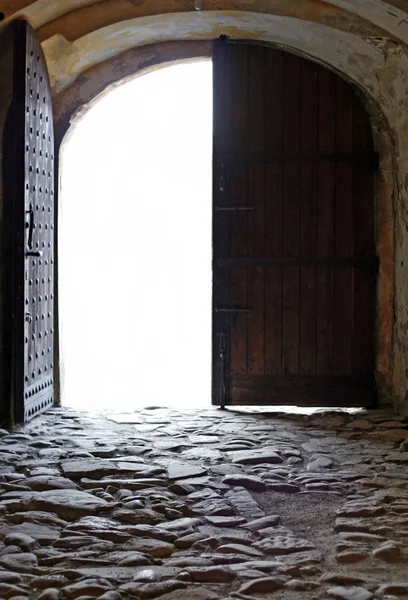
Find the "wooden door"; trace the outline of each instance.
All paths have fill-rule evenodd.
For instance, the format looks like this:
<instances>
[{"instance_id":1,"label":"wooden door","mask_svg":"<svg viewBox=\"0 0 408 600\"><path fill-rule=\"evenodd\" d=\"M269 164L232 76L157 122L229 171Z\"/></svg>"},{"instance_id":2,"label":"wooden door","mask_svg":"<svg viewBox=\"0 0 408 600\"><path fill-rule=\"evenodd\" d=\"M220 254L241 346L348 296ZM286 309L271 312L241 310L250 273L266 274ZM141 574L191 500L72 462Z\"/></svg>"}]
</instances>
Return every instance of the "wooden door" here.
<instances>
[{"instance_id":1,"label":"wooden door","mask_svg":"<svg viewBox=\"0 0 408 600\"><path fill-rule=\"evenodd\" d=\"M300 57L261 45L228 42L222 39L214 43L213 301L213 403L222 406L230 404L287 404L313 406L369 406L374 400L374 317L376 270L373 216L373 172L376 162L369 121L360 100L350 85L328 70Z\"/></svg>"},{"instance_id":2,"label":"wooden door","mask_svg":"<svg viewBox=\"0 0 408 600\"><path fill-rule=\"evenodd\" d=\"M17 21L12 24L13 30L13 100L7 116L3 145L4 221L7 257L5 317L6 327L6 372L13 414L16 421L28 420L53 405L54 369L53 349L54 345L54 154L53 119L50 88L45 59L36 33L26 21Z\"/></svg>"}]
</instances>

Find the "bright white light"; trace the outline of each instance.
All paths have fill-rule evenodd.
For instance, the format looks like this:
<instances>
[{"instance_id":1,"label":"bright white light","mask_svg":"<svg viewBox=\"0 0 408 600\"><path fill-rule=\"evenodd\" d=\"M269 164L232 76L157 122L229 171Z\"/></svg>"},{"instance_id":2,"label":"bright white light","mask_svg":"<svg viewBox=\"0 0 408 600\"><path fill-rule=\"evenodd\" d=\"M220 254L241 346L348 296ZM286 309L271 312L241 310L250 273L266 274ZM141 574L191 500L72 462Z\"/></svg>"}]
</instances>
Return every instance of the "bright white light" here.
<instances>
[{"instance_id":1,"label":"bright white light","mask_svg":"<svg viewBox=\"0 0 408 600\"><path fill-rule=\"evenodd\" d=\"M114 90L99 101L76 127L62 154L62 185L60 207L60 316L64 404L89 408L112 407L140 407L153 404L201 406L210 404L211 322L211 210L212 114L212 64L208 61L169 67L141 77Z\"/></svg>"}]
</instances>

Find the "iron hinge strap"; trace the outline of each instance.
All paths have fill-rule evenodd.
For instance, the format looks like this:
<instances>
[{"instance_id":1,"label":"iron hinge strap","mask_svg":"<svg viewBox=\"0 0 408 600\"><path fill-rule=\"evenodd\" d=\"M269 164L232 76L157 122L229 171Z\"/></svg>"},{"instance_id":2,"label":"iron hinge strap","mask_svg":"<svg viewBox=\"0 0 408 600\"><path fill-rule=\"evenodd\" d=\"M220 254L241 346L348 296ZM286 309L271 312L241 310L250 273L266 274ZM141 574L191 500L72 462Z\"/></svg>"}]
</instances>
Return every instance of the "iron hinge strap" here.
<instances>
[{"instance_id":1,"label":"iron hinge strap","mask_svg":"<svg viewBox=\"0 0 408 600\"><path fill-rule=\"evenodd\" d=\"M218 212L221 211L229 211L227 212L236 211L253 211L255 207L253 206L214 206L214 210Z\"/></svg>"},{"instance_id":2,"label":"iron hinge strap","mask_svg":"<svg viewBox=\"0 0 408 600\"><path fill-rule=\"evenodd\" d=\"M247 162L248 163L264 162L268 163L279 162L277 163L297 162L301 163L308 162L322 163L333 162L353 162L367 165L374 170L378 169L379 165L379 156L377 152L368 152L358 153L354 152L344 153L320 154L286 154L267 152L229 152L221 150L215 153L214 159L221 162L223 165L228 164Z\"/></svg>"},{"instance_id":3,"label":"iron hinge strap","mask_svg":"<svg viewBox=\"0 0 408 600\"><path fill-rule=\"evenodd\" d=\"M337 257L315 258L288 257L278 258L262 257L246 258L219 257L214 259L214 267L225 268L266 267L308 267L312 266L341 267L360 267L377 273L379 264L378 257L371 254L361 257Z\"/></svg>"},{"instance_id":4,"label":"iron hinge strap","mask_svg":"<svg viewBox=\"0 0 408 600\"><path fill-rule=\"evenodd\" d=\"M221 313L248 313L252 311L252 309L250 308L230 307L221 307L215 306L214 308L214 312Z\"/></svg>"}]
</instances>

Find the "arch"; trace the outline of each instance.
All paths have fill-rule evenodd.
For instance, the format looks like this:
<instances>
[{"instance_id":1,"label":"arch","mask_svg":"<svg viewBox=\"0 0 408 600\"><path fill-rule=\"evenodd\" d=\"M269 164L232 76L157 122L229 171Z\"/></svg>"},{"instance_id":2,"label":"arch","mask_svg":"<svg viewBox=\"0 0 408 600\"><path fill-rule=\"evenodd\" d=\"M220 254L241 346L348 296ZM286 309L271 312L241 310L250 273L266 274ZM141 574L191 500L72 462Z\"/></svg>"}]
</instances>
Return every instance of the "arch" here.
<instances>
[{"instance_id":1,"label":"arch","mask_svg":"<svg viewBox=\"0 0 408 600\"><path fill-rule=\"evenodd\" d=\"M47 39L58 33L71 40L77 39L92 31L124 20L158 14L194 11L193 0L157 0L130 2L126 0L66 0L62 3L50 3L46 0L4 0L3 7L8 21L13 18L20 17L26 18L39 33L41 40ZM289 3L279 0L203 0L203 10L207 12L212 10L223 11L239 10L258 12L264 14L279 14L327 24L338 29L349 30L364 27L360 34L387 35L393 37L397 40L404 41L408 40L408 24L406 20L407 13L403 4L404 0L390 0L386 3L381 0L367 0L357 3L346 0L327 0L321 3L305 0L295 3Z\"/></svg>"},{"instance_id":2,"label":"arch","mask_svg":"<svg viewBox=\"0 0 408 600\"><path fill-rule=\"evenodd\" d=\"M398 187L395 183L395 176L399 168L396 131L391 125L383 106L379 102L372 83L368 88L361 83L365 77L362 66L351 74L347 73L345 65L341 70L338 61L327 62L321 53L306 52L299 42L296 46L273 42L274 46L300 55L315 61L332 70L352 84L362 99L370 118L375 148L380 156L380 168L376 175L375 198L376 245L380 263L377 298L377 329L376 334L377 356L376 372L380 399L384 402L397 397L395 375L393 338L394 330L394 286L395 282L394 263L394 207L397 202ZM61 143L70 126L103 94L113 87L152 70L182 61L188 61L212 57L212 41L206 40L189 40L167 41L130 48L116 57L98 63L86 71L56 96L55 100L56 132L57 142ZM269 40L259 39L251 40L255 43L272 44ZM402 67L396 64L395 68Z\"/></svg>"}]
</instances>

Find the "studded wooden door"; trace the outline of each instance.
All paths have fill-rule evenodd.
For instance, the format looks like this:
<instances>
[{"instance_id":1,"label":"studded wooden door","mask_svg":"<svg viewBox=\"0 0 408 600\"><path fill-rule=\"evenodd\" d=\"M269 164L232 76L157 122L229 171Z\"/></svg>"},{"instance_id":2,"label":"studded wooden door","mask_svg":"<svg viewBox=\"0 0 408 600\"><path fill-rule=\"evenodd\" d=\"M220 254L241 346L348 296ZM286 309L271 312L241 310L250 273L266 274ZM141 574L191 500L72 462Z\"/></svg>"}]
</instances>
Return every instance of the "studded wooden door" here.
<instances>
[{"instance_id":1,"label":"studded wooden door","mask_svg":"<svg viewBox=\"0 0 408 600\"><path fill-rule=\"evenodd\" d=\"M374 317L376 270L373 215L373 171L376 161L369 122L361 102L352 88L336 75L312 62L265 46L228 42L224 40L214 43L213 321L213 403L218 405L237 404L287 404L317 406L369 406L374 400Z\"/></svg>"},{"instance_id":2,"label":"studded wooden door","mask_svg":"<svg viewBox=\"0 0 408 600\"><path fill-rule=\"evenodd\" d=\"M5 175L4 180L4 209L7 259L5 312L7 329L6 342L6 353L9 358L7 369L12 408L15 421L28 420L52 406L54 399L53 387L54 303L54 152L53 119L50 88L45 59L36 33L26 21L17 21L13 23L14 55L14 67L13 100L7 117L4 144Z\"/></svg>"}]
</instances>

